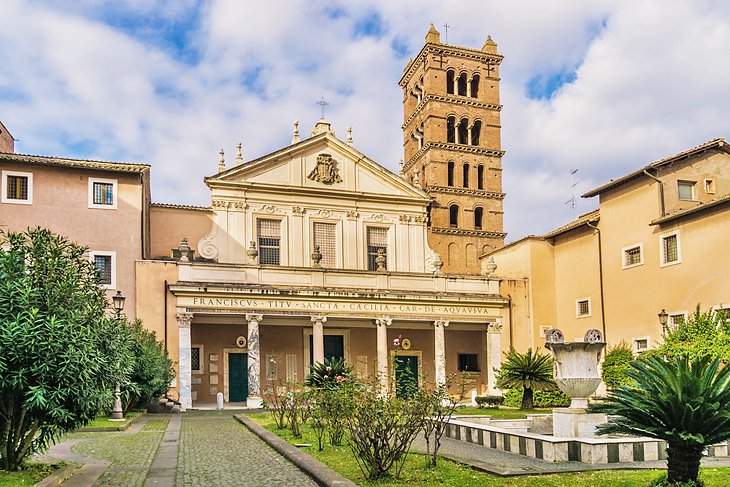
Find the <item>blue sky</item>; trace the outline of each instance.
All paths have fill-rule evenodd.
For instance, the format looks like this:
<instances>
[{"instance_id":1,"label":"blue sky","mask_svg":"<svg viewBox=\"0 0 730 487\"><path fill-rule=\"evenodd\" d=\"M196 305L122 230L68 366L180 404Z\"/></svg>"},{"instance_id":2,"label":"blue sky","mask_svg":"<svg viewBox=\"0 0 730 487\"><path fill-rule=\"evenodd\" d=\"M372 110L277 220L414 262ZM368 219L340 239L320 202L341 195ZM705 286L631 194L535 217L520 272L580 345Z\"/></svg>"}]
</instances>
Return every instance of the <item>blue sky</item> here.
<instances>
[{"instance_id":1,"label":"blue sky","mask_svg":"<svg viewBox=\"0 0 730 487\"><path fill-rule=\"evenodd\" d=\"M221 146L233 161L236 142L242 142L248 161L289 144L294 120L299 120L302 134L307 134L321 113L317 102L323 95L329 102L327 117L341 138L352 125L356 148L395 172L402 157L402 93L397 84L407 59L419 51L432 21L445 37L443 24L449 22L449 43L479 48L490 34L505 57L501 68L502 134L507 241L526 235L544 233L572 219L570 171L577 168L578 194L647 163L717 137L730 135L729 99L730 65L722 62L730 45L730 6L711 0L595 0L508 1L422 0L352 2L297 0L252 3L233 0L78 0L7 0L3 1L2 58L0 65L0 118L18 140L17 152L150 163L153 168L153 201L208 205L210 196L201 179L214 172ZM580 200L578 214L593 209L597 202Z\"/></svg>"}]
</instances>

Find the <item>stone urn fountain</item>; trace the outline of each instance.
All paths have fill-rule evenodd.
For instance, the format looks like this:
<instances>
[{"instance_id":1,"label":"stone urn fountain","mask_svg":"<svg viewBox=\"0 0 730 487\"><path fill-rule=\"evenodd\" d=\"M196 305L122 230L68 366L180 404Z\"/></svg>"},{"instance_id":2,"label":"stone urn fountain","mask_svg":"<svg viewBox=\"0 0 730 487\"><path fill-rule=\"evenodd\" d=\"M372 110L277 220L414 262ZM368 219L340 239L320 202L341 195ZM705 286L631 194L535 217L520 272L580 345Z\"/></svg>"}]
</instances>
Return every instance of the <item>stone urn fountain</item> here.
<instances>
[{"instance_id":1,"label":"stone urn fountain","mask_svg":"<svg viewBox=\"0 0 730 487\"><path fill-rule=\"evenodd\" d=\"M546 346L552 353L554 360L554 378L560 390L571 398L570 408L558 408L553 411L553 436L570 437L578 437L595 436L595 427L599 424L607 422L606 414L587 413L588 404L588 399L598 388L602 380L598 367L600 362L601 353L606 346L601 331L593 329L588 331L585 335L583 342L565 342L563 334L559 329L552 329L546 335Z\"/></svg>"}]
</instances>

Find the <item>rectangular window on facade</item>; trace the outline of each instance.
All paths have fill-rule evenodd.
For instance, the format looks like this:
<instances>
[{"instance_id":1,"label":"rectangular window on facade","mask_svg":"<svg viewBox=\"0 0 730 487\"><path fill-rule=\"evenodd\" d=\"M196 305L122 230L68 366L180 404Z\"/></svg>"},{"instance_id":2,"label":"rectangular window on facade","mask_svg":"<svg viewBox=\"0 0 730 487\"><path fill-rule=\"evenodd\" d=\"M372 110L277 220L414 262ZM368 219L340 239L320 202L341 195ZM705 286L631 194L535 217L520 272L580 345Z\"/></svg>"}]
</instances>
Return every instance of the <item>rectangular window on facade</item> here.
<instances>
[{"instance_id":1,"label":"rectangular window on facade","mask_svg":"<svg viewBox=\"0 0 730 487\"><path fill-rule=\"evenodd\" d=\"M638 244L622 249L623 257L623 268L627 268L643 264L642 245Z\"/></svg>"},{"instance_id":2,"label":"rectangular window on facade","mask_svg":"<svg viewBox=\"0 0 730 487\"><path fill-rule=\"evenodd\" d=\"M678 181L678 198L681 200L694 200L694 189L695 183L690 181Z\"/></svg>"},{"instance_id":3,"label":"rectangular window on facade","mask_svg":"<svg viewBox=\"0 0 730 487\"><path fill-rule=\"evenodd\" d=\"M387 270L388 238L388 229L381 227L367 227L367 248L368 270L374 271L378 269L377 260L378 255L382 251L383 256L386 258L385 267Z\"/></svg>"},{"instance_id":4,"label":"rectangular window on facade","mask_svg":"<svg viewBox=\"0 0 730 487\"><path fill-rule=\"evenodd\" d=\"M642 338L635 338L632 340L634 353L635 352L641 352L649 349L649 339L644 337L640 337Z\"/></svg>"},{"instance_id":5,"label":"rectangular window on facade","mask_svg":"<svg viewBox=\"0 0 730 487\"><path fill-rule=\"evenodd\" d=\"M668 235L661 238L662 248L662 265L667 265L681 262L680 261L679 248L679 241L678 234L674 234Z\"/></svg>"},{"instance_id":6,"label":"rectangular window on facade","mask_svg":"<svg viewBox=\"0 0 730 487\"><path fill-rule=\"evenodd\" d=\"M296 354L286 354L286 378L287 382L294 383L292 382L297 382L297 358Z\"/></svg>"},{"instance_id":7,"label":"rectangular window on facade","mask_svg":"<svg viewBox=\"0 0 730 487\"><path fill-rule=\"evenodd\" d=\"M715 181L712 179L705 179L705 192L708 194L714 194L715 192Z\"/></svg>"},{"instance_id":8,"label":"rectangular window on facade","mask_svg":"<svg viewBox=\"0 0 730 487\"><path fill-rule=\"evenodd\" d=\"M576 317L586 317L591 316L590 299L580 299L576 301Z\"/></svg>"},{"instance_id":9,"label":"rectangular window on facade","mask_svg":"<svg viewBox=\"0 0 730 487\"><path fill-rule=\"evenodd\" d=\"M117 209L117 180L109 179L89 178L88 183L89 185L88 208L109 209Z\"/></svg>"},{"instance_id":10,"label":"rectangular window on facade","mask_svg":"<svg viewBox=\"0 0 730 487\"><path fill-rule=\"evenodd\" d=\"M277 356L273 354L266 354L266 380L271 381L276 381L278 376L278 369Z\"/></svg>"},{"instance_id":11,"label":"rectangular window on facade","mask_svg":"<svg viewBox=\"0 0 730 487\"><path fill-rule=\"evenodd\" d=\"M686 317L685 313L679 313L675 314L670 314L668 320L668 324L671 330L676 330L679 326L682 322L683 323L686 318Z\"/></svg>"},{"instance_id":12,"label":"rectangular window on facade","mask_svg":"<svg viewBox=\"0 0 730 487\"><path fill-rule=\"evenodd\" d=\"M458 367L460 372L479 372L478 359L478 354L458 354Z\"/></svg>"},{"instance_id":13,"label":"rectangular window on facade","mask_svg":"<svg viewBox=\"0 0 730 487\"><path fill-rule=\"evenodd\" d=\"M325 223L313 222L313 246L319 246L319 250L322 255L320 263L321 267L333 268L337 266L337 257L336 250L337 246L336 241L336 233L337 225L334 223Z\"/></svg>"},{"instance_id":14,"label":"rectangular window on facade","mask_svg":"<svg viewBox=\"0 0 730 487\"><path fill-rule=\"evenodd\" d=\"M202 373L201 362L201 348L194 345L191 349L191 371L195 373L195 372Z\"/></svg>"},{"instance_id":15,"label":"rectangular window on facade","mask_svg":"<svg viewBox=\"0 0 730 487\"><path fill-rule=\"evenodd\" d=\"M259 259L259 264L274 265L280 265L281 220L267 219L257 219L257 228Z\"/></svg>"},{"instance_id":16,"label":"rectangular window on facade","mask_svg":"<svg viewBox=\"0 0 730 487\"><path fill-rule=\"evenodd\" d=\"M101 283L104 287L111 288L116 288L115 277L116 276L115 269L115 253L113 252L92 251L90 254L90 259L99 273L101 278Z\"/></svg>"},{"instance_id":17,"label":"rectangular window on facade","mask_svg":"<svg viewBox=\"0 0 730 487\"><path fill-rule=\"evenodd\" d=\"M32 204L32 173L27 173L8 171L2 171L2 203Z\"/></svg>"}]
</instances>

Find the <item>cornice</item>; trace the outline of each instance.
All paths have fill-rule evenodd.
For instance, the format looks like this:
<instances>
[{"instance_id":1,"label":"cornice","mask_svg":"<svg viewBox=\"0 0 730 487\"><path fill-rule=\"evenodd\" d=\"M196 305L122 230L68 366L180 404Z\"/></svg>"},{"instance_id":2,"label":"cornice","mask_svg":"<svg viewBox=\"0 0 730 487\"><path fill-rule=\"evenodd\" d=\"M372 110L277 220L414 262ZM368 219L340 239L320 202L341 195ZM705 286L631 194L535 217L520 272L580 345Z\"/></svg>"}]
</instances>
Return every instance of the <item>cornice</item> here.
<instances>
[{"instance_id":1,"label":"cornice","mask_svg":"<svg viewBox=\"0 0 730 487\"><path fill-rule=\"evenodd\" d=\"M427 142L424 146L409 159L404 165L403 170L404 172L410 169L415 162L431 149L441 149L455 152L475 154L501 158L505 153L505 151L482 148L477 146L464 145L458 144L435 142Z\"/></svg>"},{"instance_id":2,"label":"cornice","mask_svg":"<svg viewBox=\"0 0 730 487\"><path fill-rule=\"evenodd\" d=\"M406 67L399 83L404 88L414 73L423 62L426 55L433 53L481 61L487 64L498 65L502 62L503 56L497 54L487 53L477 49L442 44L426 43L414 60Z\"/></svg>"},{"instance_id":3,"label":"cornice","mask_svg":"<svg viewBox=\"0 0 730 487\"><path fill-rule=\"evenodd\" d=\"M487 237L492 238L505 238L507 234L502 232L496 232L481 230L471 230L451 228L430 227L431 233L442 234L469 236Z\"/></svg>"},{"instance_id":4,"label":"cornice","mask_svg":"<svg viewBox=\"0 0 730 487\"><path fill-rule=\"evenodd\" d=\"M500 112L503 106L504 105L490 104L477 101L472 98L453 95L447 95L427 94L401 127L403 131L409 123L414 119L423 108L428 101L441 101L458 105L476 107Z\"/></svg>"},{"instance_id":5,"label":"cornice","mask_svg":"<svg viewBox=\"0 0 730 487\"><path fill-rule=\"evenodd\" d=\"M451 194L468 195L481 196L492 199L503 200L506 194L502 192L496 192L469 188L465 188L437 186L429 186L423 190L430 194L433 193Z\"/></svg>"}]
</instances>

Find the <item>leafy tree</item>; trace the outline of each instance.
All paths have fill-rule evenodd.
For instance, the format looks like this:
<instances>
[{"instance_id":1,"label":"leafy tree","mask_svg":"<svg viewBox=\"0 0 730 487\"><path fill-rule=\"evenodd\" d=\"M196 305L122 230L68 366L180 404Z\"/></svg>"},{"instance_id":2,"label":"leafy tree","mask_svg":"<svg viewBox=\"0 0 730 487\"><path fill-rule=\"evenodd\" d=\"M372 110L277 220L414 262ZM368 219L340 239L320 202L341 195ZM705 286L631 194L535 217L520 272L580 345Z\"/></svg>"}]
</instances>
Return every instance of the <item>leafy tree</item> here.
<instances>
[{"instance_id":1,"label":"leafy tree","mask_svg":"<svg viewBox=\"0 0 730 487\"><path fill-rule=\"evenodd\" d=\"M117 368L123 353L113 345L124 341L124 330L115 319L107 315L108 303L97 271L85 256L86 249L38 227L23 233L11 233L1 236L4 251L0 251L0 469L17 470L27 456L47 448L62 433L85 425L111 403L114 382L123 378L123 371Z\"/></svg>"},{"instance_id":2,"label":"leafy tree","mask_svg":"<svg viewBox=\"0 0 730 487\"><path fill-rule=\"evenodd\" d=\"M668 445L668 479L669 483L696 482L703 448L730 439L730 367L721 368L720 359L705 356L698 358L679 357L667 360L657 357L643 357L632 364L626 375L634 381L635 385L623 385L609 392L608 397L602 402L591 406L591 411L615 415L607 424L598 426L599 434L627 434L637 436L646 436L666 441Z\"/></svg>"},{"instance_id":3,"label":"leafy tree","mask_svg":"<svg viewBox=\"0 0 730 487\"><path fill-rule=\"evenodd\" d=\"M541 354L537 350L533 353L531 347L525 354L520 354L513 347L505 354L506 358L498 372L497 381L497 387L504 389L524 389L520 410L533 409L533 391L554 390L558 388L553 378L553 360L549 355Z\"/></svg>"},{"instance_id":4,"label":"leafy tree","mask_svg":"<svg viewBox=\"0 0 730 487\"><path fill-rule=\"evenodd\" d=\"M621 385L629 385L633 382L626 376L626 372L630 367L630 363L634 358L632 348L624 341L621 342L615 346L609 348L604 359L602 366L602 378L608 389L612 389Z\"/></svg>"},{"instance_id":5,"label":"leafy tree","mask_svg":"<svg viewBox=\"0 0 730 487\"><path fill-rule=\"evenodd\" d=\"M129 359L129 375L121 382L124 395L125 410L143 408L151 401L161 396L169 389L169 385L174 376L173 364L162 343L157 340L154 332L143 328L141 320L131 323L125 322L129 335L129 340L126 349Z\"/></svg>"},{"instance_id":6,"label":"leafy tree","mask_svg":"<svg viewBox=\"0 0 730 487\"><path fill-rule=\"evenodd\" d=\"M686 356L691 358L707 356L720 358L724 363L730 362L730 322L725 312L709 310L703 313L698 304L695 312L686 319L681 321L675 329L666 331L662 345L648 353L654 355L671 357Z\"/></svg>"}]
</instances>

